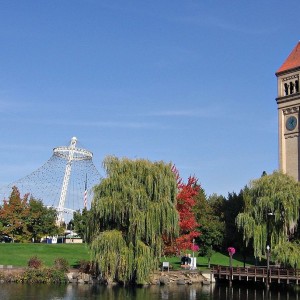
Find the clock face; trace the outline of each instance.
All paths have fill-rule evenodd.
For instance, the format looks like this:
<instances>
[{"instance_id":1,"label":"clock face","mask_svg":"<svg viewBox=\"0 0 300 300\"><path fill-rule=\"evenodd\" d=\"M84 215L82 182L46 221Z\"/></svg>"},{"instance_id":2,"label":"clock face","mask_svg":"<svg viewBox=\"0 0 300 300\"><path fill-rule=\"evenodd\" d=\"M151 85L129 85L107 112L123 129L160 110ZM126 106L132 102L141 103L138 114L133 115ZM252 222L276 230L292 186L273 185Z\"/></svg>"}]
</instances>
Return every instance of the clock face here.
<instances>
[{"instance_id":1,"label":"clock face","mask_svg":"<svg viewBox=\"0 0 300 300\"><path fill-rule=\"evenodd\" d=\"M288 131L289 130L291 131L295 129L297 125L297 118L295 116L291 116L287 119L286 123L286 127Z\"/></svg>"}]
</instances>

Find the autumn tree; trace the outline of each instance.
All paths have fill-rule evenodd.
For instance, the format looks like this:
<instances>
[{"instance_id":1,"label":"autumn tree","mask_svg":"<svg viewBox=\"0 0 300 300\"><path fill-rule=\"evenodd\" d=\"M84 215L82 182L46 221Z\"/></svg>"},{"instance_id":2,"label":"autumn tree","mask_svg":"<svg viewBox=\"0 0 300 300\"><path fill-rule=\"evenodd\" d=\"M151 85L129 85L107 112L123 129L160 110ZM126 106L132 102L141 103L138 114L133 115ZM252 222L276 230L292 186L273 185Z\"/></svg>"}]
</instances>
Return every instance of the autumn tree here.
<instances>
[{"instance_id":1,"label":"autumn tree","mask_svg":"<svg viewBox=\"0 0 300 300\"><path fill-rule=\"evenodd\" d=\"M171 240L165 237L164 238L164 250L165 254L176 254L183 250L191 249L193 245L193 240L200 235L198 228L199 225L196 220L194 211L194 207L196 204L195 198L200 191L200 187L198 181L195 177L189 177L187 183L184 183L176 167L172 165L172 170L175 175L176 179L178 192L177 197L177 201L176 208L179 214L179 237L175 240Z\"/></svg>"},{"instance_id":2,"label":"autumn tree","mask_svg":"<svg viewBox=\"0 0 300 300\"><path fill-rule=\"evenodd\" d=\"M33 198L30 198L29 203L29 213L27 223L27 228L32 241L36 242L40 241L42 237L47 236L51 236L59 234L59 229L56 224L57 215L57 211L53 208L47 208L41 200L37 200Z\"/></svg>"},{"instance_id":3,"label":"autumn tree","mask_svg":"<svg viewBox=\"0 0 300 300\"><path fill-rule=\"evenodd\" d=\"M260 258L265 257L267 245L271 246L271 252L273 259L286 265L296 267L300 267L300 246L293 240L299 218L300 202L300 184L291 177L279 172L274 172L273 174L263 176L259 179L250 182L248 191L244 194L245 208L237 217L237 224L243 233L244 238L247 243L253 240L254 256Z\"/></svg>"},{"instance_id":4,"label":"autumn tree","mask_svg":"<svg viewBox=\"0 0 300 300\"><path fill-rule=\"evenodd\" d=\"M44 206L41 200L37 200L31 197L28 202L29 194L25 194L22 198L17 187L13 187L11 194L8 200L4 200L3 206L0 207L0 224L1 222L0 230L2 234L12 237L13 241L21 242L36 241L40 241L43 236L48 235L54 235L60 231L56 225L56 211L52 208L48 208Z\"/></svg>"},{"instance_id":5,"label":"autumn tree","mask_svg":"<svg viewBox=\"0 0 300 300\"><path fill-rule=\"evenodd\" d=\"M0 230L2 234L10 236L14 241L21 242L28 241L30 233L27 226L28 220L29 214L30 216L30 211L28 201L28 194L24 195L22 199L19 191L17 187L14 186L8 200L4 200L3 204L0 208L0 214L1 226Z\"/></svg>"},{"instance_id":6,"label":"autumn tree","mask_svg":"<svg viewBox=\"0 0 300 300\"><path fill-rule=\"evenodd\" d=\"M145 283L149 278L150 273L157 269L162 252L162 235L178 235L178 214L176 210L176 197L177 191L175 175L171 170L171 165L160 162L151 162L147 160L130 160L125 158L107 157L103 164L107 174L107 178L103 179L100 184L95 186L87 238L90 248L93 261L98 264L103 278L108 281L120 281L124 283Z\"/></svg>"}]
</instances>

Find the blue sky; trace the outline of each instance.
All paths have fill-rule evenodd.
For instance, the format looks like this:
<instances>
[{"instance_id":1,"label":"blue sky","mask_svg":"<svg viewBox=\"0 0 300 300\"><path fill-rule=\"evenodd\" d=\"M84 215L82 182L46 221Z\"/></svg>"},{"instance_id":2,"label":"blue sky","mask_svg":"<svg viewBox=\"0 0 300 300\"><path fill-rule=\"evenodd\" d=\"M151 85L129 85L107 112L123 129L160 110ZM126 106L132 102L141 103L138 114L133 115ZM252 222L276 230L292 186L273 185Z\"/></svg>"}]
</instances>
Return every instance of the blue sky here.
<instances>
[{"instance_id":1,"label":"blue sky","mask_svg":"<svg viewBox=\"0 0 300 300\"><path fill-rule=\"evenodd\" d=\"M161 160L174 163L185 181L191 175L195 175L208 195L214 193L225 195L229 192L238 192L252 179L258 178L263 171L270 173L278 168L277 110L276 101L276 71L299 41L299 1L177 1L129 1L75 0L27 1L0 0L0 131L1 135L0 154L0 184L5 185L25 176L44 164L51 156L53 147L68 145L73 136L77 137L81 145L94 153L94 162L100 173L104 175L101 163L106 155L134 158L144 158L153 161Z\"/></svg>"}]
</instances>

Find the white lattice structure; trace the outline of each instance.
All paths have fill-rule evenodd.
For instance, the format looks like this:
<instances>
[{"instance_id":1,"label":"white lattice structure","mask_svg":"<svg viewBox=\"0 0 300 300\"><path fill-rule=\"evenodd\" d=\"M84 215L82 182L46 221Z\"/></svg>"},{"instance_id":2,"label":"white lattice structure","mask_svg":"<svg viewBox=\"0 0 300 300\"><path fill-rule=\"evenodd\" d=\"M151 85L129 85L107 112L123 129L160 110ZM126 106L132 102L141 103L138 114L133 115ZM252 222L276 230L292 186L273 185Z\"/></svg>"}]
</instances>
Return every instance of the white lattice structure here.
<instances>
[{"instance_id":1,"label":"white lattice structure","mask_svg":"<svg viewBox=\"0 0 300 300\"><path fill-rule=\"evenodd\" d=\"M85 205L86 195L91 199L93 194L93 187L100 182L101 177L92 160L93 153L83 148L78 146L78 141L76 137L73 137L69 145L57 147L53 149L53 155L44 165L25 177L12 183L7 186L0 188L0 193L1 201L8 198L11 192L12 186L17 186L22 196L27 193L36 199L42 200L45 206L57 208L58 213L58 222L60 223L64 221L66 215L72 215L74 211L83 209Z\"/></svg>"}]
</instances>

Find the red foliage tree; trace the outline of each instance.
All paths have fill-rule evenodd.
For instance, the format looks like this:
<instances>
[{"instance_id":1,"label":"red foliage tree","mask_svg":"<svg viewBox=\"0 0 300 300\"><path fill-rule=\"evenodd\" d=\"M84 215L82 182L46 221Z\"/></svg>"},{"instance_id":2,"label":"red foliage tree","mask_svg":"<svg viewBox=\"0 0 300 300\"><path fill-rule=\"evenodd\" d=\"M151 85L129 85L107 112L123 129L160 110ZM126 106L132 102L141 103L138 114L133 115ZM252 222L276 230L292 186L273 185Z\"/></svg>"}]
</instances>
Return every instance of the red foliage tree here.
<instances>
[{"instance_id":1,"label":"red foliage tree","mask_svg":"<svg viewBox=\"0 0 300 300\"><path fill-rule=\"evenodd\" d=\"M196 229L200 226L199 225L196 220L193 210L193 208L196 204L195 197L200 192L200 187L197 181L199 181L193 176L189 176L187 184L183 183L182 179L180 178L179 173L174 165L172 169L176 177L177 181L178 192L177 199L177 210L179 214L179 225L180 229L179 236L175 241L165 241L165 254L173 254L177 253L182 250L191 249L193 246L193 239L199 236L200 232Z\"/></svg>"}]
</instances>

